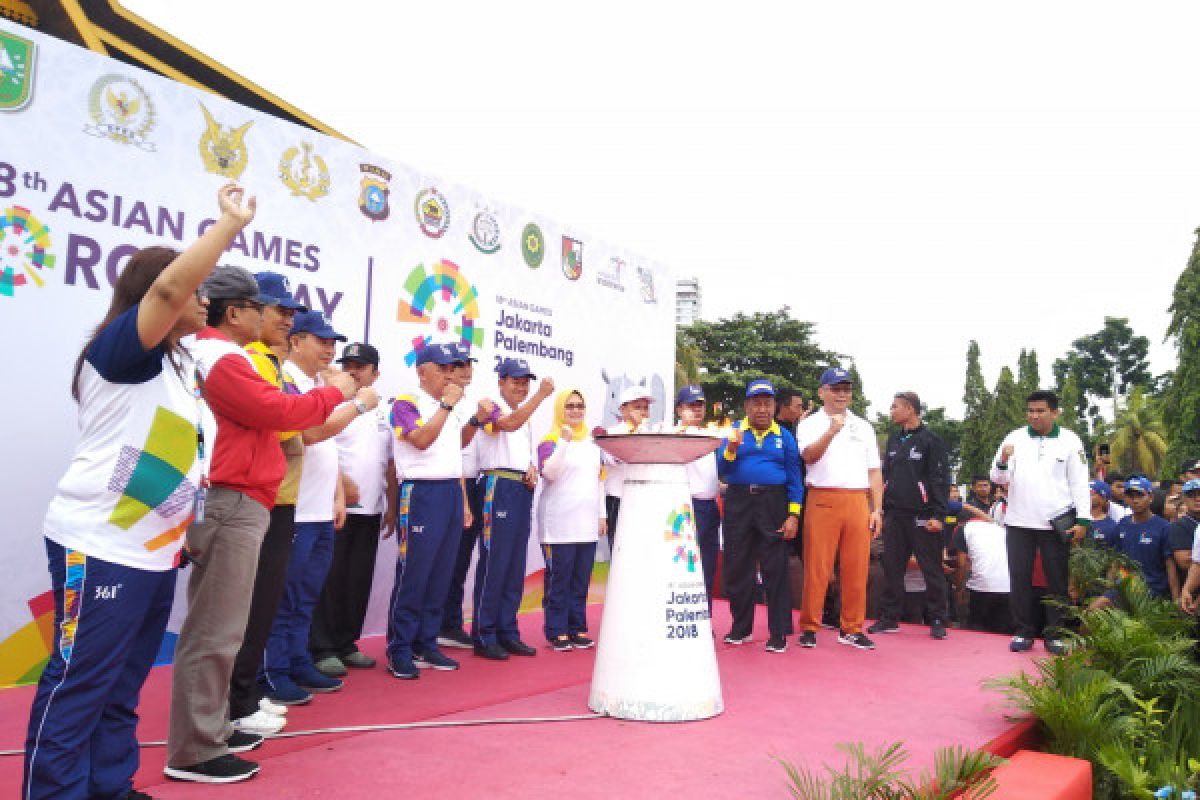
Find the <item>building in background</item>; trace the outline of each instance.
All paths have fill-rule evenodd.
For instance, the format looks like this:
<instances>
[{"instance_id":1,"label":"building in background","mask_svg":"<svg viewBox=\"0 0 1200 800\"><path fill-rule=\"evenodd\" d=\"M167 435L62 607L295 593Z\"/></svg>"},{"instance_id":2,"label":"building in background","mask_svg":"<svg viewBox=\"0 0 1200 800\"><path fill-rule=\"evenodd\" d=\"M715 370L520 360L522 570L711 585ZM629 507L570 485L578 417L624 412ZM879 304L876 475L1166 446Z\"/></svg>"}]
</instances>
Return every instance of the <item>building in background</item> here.
<instances>
[{"instance_id":1,"label":"building in background","mask_svg":"<svg viewBox=\"0 0 1200 800\"><path fill-rule=\"evenodd\" d=\"M700 285L698 278L694 277L676 280L676 326L689 326L701 318L702 310L702 297Z\"/></svg>"}]
</instances>

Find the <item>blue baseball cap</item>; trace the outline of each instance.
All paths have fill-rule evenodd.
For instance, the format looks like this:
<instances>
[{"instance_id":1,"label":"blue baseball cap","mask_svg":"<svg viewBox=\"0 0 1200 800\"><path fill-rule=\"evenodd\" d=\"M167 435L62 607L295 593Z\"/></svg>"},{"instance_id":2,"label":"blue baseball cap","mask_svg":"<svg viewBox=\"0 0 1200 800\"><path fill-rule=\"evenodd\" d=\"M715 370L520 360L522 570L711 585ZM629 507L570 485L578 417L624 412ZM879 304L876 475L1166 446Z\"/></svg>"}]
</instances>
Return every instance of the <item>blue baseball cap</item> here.
<instances>
[{"instance_id":1,"label":"blue baseball cap","mask_svg":"<svg viewBox=\"0 0 1200 800\"><path fill-rule=\"evenodd\" d=\"M458 363L464 363L455 345L448 343L429 343L419 351L416 358L416 365L430 364L447 365Z\"/></svg>"},{"instance_id":2,"label":"blue baseball cap","mask_svg":"<svg viewBox=\"0 0 1200 800\"><path fill-rule=\"evenodd\" d=\"M537 376L533 374L527 361L523 359L511 358L504 358L497 364L496 371L500 378L522 378L526 377L536 380Z\"/></svg>"},{"instance_id":3,"label":"blue baseball cap","mask_svg":"<svg viewBox=\"0 0 1200 800\"><path fill-rule=\"evenodd\" d=\"M959 501L947 501L947 511L951 514L956 515L962 512L963 507L963 503Z\"/></svg>"},{"instance_id":4,"label":"blue baseball cap","mask_svg":"<svg viewBox=\"0 0 1200 800\"><path fill-rule=\"evenodd\" d=\"M676 405L687 404L705 401L705 396L701 387L697 385L686 385L678 391L676 399Z\"/></svg>"},{"instance_id":5,"label":"blue baseball cap","mask_svg":"<svg viewBox=\"0 0 1200 800\"><path fill-rule=\"evenodd\" d=\"M1200 490L1200 479L1191 479L1184 483L1182 490L1185 493Z\"/></svg>"},{"instance_id":6,"label":"blue baseball cap","mask_svg":"<svg viewBox=\"0 0 1200 800\"><path fill-rule=\"evenodd\" d=\"M1102 480L1096 479L1089 483L1090 490L1095 493L1100 495L1106 499L1111 500L1111 488L1108 483Z\"/></svg>"},{"instance_id":7,"label":"blue baseball cap","mask_svg":"<svg viewBox=\"0 0 1200 800\"><path fill-rule=\"evenodd\" d=\"M764 379L759 379L750 382L746 391L746 398L763 395L774 397L776 393L775 389L771 382Z\"/></svg>"},{"instance_id":8,"label":"blue baseball cap","mask_svg":"<svg viewBox=\"0 0 1200 800\"><path fill-rule=\"evenodd\" d=\"M462 342L452 344L452 346L456 352L457 361L458 360L464 363L475 362L479 360L471 356L470 351L470 347Z\"/></svg>"},{"instance_id":9,"label":"blue baseball cap","mask_svg":"<svg viewBox=\"0 0 1200 800\"><path fill-rule=\"evenodd\" d=\"M295 300L291 293L289 281L286 276L273 272L265 271L256 273L254 277L259 288L260 298L268 305L276 305L282 308L302 312L308 311L307 307Z\"/></svg>"},{"instance_id":10,"label":"blue baseball cap","mask_svg":"<svg viewBox=\"0 0 1200 800\"><path fill-rule=\"evenodd\" d=\"M1125 491L1127 495L1131 490L1142 492L1148 494L1152 494L1154 488L1152 483L1148 478L1141 476L1135 476L1127 479L1125 485Z\"/></svg>"},{"instance_id":11,"label":"blue baseball cap","mask_svg":"<svg viewBox=\"0 0 1200 800\"><path fill-rule=\"evenodd\" d=\"M852 383L852 379L849 372L845 369L840 367L830 367L822 372L819 382L819 386L825 386L843 383Z\"/></svg>"},{"instance_id":12,"label":"blue baseball cap","mask_svg":"<svg viewBox=\"0 0 1200 800\"><path fill-rule=\"evenodd\" d=\"M334 340L343 342L347 341L347 337L335 331L323 313L318 311L305 311L294 316L292 328L290 334L308 333L322 339Z\"/></svg>"}]
</instances>

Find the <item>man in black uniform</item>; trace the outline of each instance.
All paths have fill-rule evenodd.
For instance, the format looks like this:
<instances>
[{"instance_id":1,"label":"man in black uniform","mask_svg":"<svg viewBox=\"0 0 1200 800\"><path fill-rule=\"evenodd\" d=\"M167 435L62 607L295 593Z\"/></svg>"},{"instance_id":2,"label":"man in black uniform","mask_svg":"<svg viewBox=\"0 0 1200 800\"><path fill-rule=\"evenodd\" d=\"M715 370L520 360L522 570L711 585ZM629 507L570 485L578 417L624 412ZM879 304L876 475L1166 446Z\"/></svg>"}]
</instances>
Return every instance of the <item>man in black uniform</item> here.
<instances>
[{"instance_id":1,"label":"man in black uniform","mask_svg":"<svg viewBox=\"0 0 1200 800\"><path fill-rule=\"evenodd\" d=\"M904 575L910 558L915 554L925 580L926 618L930 620L932 638L946 638L947 586L942 565L943 541L943 521L947 514L949 479L944 442L920 422L920 399L914 392L901 392L895 395L891 408L891 419L899 428L889 436L882 463L885 486L883 502L884 518L883 528L885 587L882 599L880 619L867 630L872 634L898 631L904 593Z\"/></svg>"}]
</instances>

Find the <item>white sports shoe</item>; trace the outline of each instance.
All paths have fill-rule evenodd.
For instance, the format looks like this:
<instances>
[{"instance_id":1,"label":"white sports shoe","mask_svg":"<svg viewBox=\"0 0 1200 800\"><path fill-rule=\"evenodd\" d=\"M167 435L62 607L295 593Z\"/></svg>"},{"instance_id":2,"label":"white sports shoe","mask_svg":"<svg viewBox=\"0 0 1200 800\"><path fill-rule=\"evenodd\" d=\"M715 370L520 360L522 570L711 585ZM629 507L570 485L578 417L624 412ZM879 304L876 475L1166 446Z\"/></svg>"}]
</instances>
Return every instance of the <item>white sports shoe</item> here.
<instances>
[{"instance_id":1,"label":"white sports shoe","mask_svg":"<svg viewBox=\"0 0 1200 800\"><path fill-rule=\"evenodd\" d=\"M260 700L259 707L261 710L269 714L282 717L288 713L289 707L285 705L274 703L268 697L264 697Z\"/></svg>"},{"instance_id":2,"label":"white sports shoe","mask_svg":"<svg viewBox=\"0 0 1200 800\"><path fill-rule=\"evenodd\" d=\"M285 718L260 710L249 716L231 721L235 731L265 736L269 736L277 733L283 729L286 724Z\"/></svg>"}]
</instances>

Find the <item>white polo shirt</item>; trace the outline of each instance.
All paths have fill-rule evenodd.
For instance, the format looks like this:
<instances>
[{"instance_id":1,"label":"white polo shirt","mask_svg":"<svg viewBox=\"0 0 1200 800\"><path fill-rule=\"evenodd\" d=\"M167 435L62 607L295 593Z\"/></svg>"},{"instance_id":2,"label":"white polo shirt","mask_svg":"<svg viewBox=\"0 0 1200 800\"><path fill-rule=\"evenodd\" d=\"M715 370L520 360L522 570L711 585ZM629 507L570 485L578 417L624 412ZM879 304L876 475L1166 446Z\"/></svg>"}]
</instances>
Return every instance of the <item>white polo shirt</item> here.
<instances>
[{"instance_id":1,"label":"white polo shirt","mask_svg":"<svg viewBox=\"0 0 1200 800\"><path fill-rule=\"evenodd\" d=\"M690 494L693 499L700 499L711 500L716 498L719 491L719 483L717 471L717 455L715 451L685 465L688 481ZM681 428L678 432L696 435L710 435L705 429L694 427Z\"/></svg>"},{"instance_id":2,"label":"white polo shirt","mask_svg":"<svg viewBox=\"0 0 1200 800\"><path fill-rule=\"evenodd\" d=\"M441 431L427 449L421 451L401 437L412 432L432 418L440 409L440 401L419 388L397 397L392 407L391 424L394 431L393 454L398 480L440 480L461 478L463 474L461 431L464 421L457 410L450 411Z\"/></svg>"},{"instance_id":3,"label":"white polo shirt","mask_svg":"<svg viewBox=\"0 0 1200 800\"><path fill-rule=\"evenodd\" d=\"M511 470L523 473L532 465L534 448L530 426L528 421L515 431L509 432L502 431L496 428L496 422L500 417L510 415L515 410L502 399L495 401L495 411L492 418L474 438L476 444L478 468L480 472L497 469Z\"/></svg>"},{"instance_id":4,"label":"white polo shirt","mask_svg":"<svg viewBox=\"0 0 1200 800\"><path fill-rule=\"evenodd\" d=\"M335 437L338 450L338 462L342 472L352 479L359 489L359 503L346 509L347 513L366 515L382 514L385 509L386 479L387 464L392 454L392 433L384 406L378 406L373 410L360 415Z\"/></svg>"},{"instance_id":5,"label":"white polo shirt","mask_svg":"<svg viewBox=\"0 0 1200 800\"><path fill-rule=\"evenodd\" d=\"M868 470L881 468L881 463L875 431L868 421L847 410L845 423L842 429L834 436L822 458L812 464L806 464L806 481L808 486L818 488L865 489L869 487ZM802 456L805 449L823 436L833 423L830 416L823 408L799 422L796 432L797 445Z\"/></svg>"},{"instance_id":6,"label":"white polo shirt","mask_svg":"<svg viewBox=\"0 0 1200 800\"><path fill-rule=\"evenodd\" d=\"M338 445L332 437L321 442L305 446L304 459L298 490L295 515L295 522L328 522L334 520L334 507L339 476L339 466ZM286 366L290 375L294 378L297 388L303 393L324 385L319 375L312 379L291 361Z\"/></svg>"}]
</instances>

